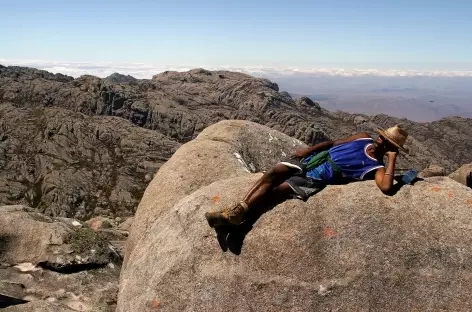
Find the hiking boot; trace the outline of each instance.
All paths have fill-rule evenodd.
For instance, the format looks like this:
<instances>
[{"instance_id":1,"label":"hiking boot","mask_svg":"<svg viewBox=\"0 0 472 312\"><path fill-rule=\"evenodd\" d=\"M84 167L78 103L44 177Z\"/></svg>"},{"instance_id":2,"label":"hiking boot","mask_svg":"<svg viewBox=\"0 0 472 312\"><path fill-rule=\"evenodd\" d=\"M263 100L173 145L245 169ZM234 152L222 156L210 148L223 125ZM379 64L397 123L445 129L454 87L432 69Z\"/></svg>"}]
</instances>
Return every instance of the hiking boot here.
<instances>
[{"instance_id":1,"label":"hiking boot","mask_svg":"<svg viewBox=\"0 0 472 312\"><path fill-rule=\"evenodd\" d=\"M244 202L241 202L232 208L226 208L219 212L209 212L205 213L205 217L207 220L210 227L227 226L236 226L240 224L243 218L245 213L248 209L248 205Z\"/></svg>"}]
</instances>

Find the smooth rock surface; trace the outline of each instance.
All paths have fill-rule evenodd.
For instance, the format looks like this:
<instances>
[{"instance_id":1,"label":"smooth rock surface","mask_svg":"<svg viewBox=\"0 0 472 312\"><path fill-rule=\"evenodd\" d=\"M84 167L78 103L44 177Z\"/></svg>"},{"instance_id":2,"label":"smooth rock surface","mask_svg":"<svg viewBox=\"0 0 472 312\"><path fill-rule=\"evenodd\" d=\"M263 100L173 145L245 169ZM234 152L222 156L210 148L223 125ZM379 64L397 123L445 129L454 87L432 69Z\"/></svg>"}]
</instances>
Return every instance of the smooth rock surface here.
<instances>
[{"instance_id":1,"label":"smooth rock surface","mask_svg":"<svg viewBox=\"0 0 472 312\"><path fill-rule=\"evenodd\" d=\"M121 274L118 311L175 311L446 311L470 311L472 307L470 296L472 269L472 190L446 177L435 177L401 187L394 196L386 196L380 192L373 181L328 187L307 201L288 200L262 215L252 227L247 223L228 235L224 252L218 243L215 231L207 226L204 212L235 204L261 175L249 173L232 155L239 145L231 138L238 137L238 122L228 122L215 125L204 131L199 138L185 145L163 166L149 186L138 209L131 233L134 237L127 249L127 263ZM251 136L259 139L257 148L270 151L270 144L261 139L267 136L268 129L244 123L244 127L251 135L246 142L251 145ZM183 170L182 164L188 164L190 157L205 152L205 158L198 158ZM259 170L280 157L276 152L273 158L262 161ZM291 141L287 139L279 148L292 149ZM210 157L211 153L219 154L217 160ZM248 153L247 159L253 159L254 154Z\"/></svg>"},{"instance_id":2,"label":"smooth rock surface","mask_svg":"<svg viewBox=\"0 0 472 312\"><path fill-rule=\"evenodd\" d=\"M125 264L136 243L144 239L151 226L161 214L165 213L183 197L192 193L202 187L221 179L248 175L253 172L266 170L281 159L289 157L296 149L307 145L275 130L248 121L222 121L206 129L194 140L184 145L172 156L171 160L162 166L148 187L141 201L133 222L133 226L128 240L125 255Z\"/></svg>"}]
</instances>

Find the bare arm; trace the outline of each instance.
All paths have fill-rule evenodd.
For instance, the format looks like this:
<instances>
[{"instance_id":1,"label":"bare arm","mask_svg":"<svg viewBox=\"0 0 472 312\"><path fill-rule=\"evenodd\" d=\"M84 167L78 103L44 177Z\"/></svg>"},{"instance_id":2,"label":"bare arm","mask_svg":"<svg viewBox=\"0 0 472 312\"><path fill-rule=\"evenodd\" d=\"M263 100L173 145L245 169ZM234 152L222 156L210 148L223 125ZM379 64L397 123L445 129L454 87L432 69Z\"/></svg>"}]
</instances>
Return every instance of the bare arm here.
<instances>
[{"instance_id":1,"label":"bare arm","mask_svg":"<svg viewBox=\"0 0 472 312\"><path fill-rule=\"evenodd\" d=\"M311 147L306 148L298 150L292 156L292 158L302 158L306 157L312 153L314 152L318 152L329 149L331 147L346 143L362 138L370 138L369 134L364 133L361 133L342 139L332 141L328 141L322 142Z\"/></svg>"},{"instance_id":2,"label":"bare arm","mask_svg":"<svg viewBox=\"0 0 472 312\"><path fill-rule=\"evenodd\" d=\"M394 174L396 158L398 153L390 151L391 152L387 152L388 160L388 164L386 169L382 168L378 169L375 175L375 180L377 185L382 192L386 194L390 192L391 191L393 186Z\"/></svg>"}]
</instances>

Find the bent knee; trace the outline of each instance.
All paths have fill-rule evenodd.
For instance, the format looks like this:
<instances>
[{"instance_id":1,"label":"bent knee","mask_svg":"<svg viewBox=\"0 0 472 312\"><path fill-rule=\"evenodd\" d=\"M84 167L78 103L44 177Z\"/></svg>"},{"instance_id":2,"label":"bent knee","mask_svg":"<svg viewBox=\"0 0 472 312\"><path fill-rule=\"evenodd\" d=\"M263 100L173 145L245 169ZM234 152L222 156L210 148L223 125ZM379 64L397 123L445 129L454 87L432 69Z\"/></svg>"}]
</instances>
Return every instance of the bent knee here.
<instances>
[{"instance_id":1,"label":"bent knee","mask_svg":"<svg viewBox=\"0 0 472 312\"><path fill-rule=\"evenodd\" d=\"M282 163L278 163L270 169L264 173L263 179L268 181L272 181L292 175L296 170L293 168L287 166Z\"/></svg>"}]
</instances>

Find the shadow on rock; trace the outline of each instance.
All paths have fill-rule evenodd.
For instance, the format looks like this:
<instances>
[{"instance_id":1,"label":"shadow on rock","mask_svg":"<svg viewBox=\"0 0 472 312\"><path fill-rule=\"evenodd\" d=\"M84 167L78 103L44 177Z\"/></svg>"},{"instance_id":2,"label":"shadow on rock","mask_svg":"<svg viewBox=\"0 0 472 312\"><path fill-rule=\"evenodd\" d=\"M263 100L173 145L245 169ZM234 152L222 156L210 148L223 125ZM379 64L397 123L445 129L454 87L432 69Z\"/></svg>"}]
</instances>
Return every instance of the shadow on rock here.
<instances>
[{"instance_id":1,"label":"shadow on rock","mask_svg":"<svg viewBox=\"0 0 472 312\"><path fill-rule=\"evenodd\" d=\"M410 179L411 180L406 179L405 178L403 175L399 175L394 178L397 183L394 184L392 188L386 195L392 196L396 195L401 188L405 185L413 185L420 181L424 181L425 180L416 176L415 177ZM405 180L409 181L407 182L405 182Z\"/></svg>"},{"instance_id":2,"label":"shadow on rock","mask_svg":"<svg viewBox=\"0 0 472 312\"><path fill-rule=\"evenodd\" d=\"M255 204L253 208L248 211L242 223L238 226L224 226L216 227L215 231L217 235L217 239L221 249L225 252L229 250L236 255L240 255L246 235L252 230L253 226L262 215L276 207L278 205L290 199L294 199L291 195L290 197L273 194L275 193L271 193L266 195L265 199ZM424 179L417 177L415 177L406 183L403 175L395 176L396 182L391 190L385 195L392 196L396 195L401 188L405 185L413 185L419 181L423 181Z\"/></svg>"},{"instance_id":3,"label":"shadow on rock","mask_svg":"<svg viewBox=\"0 0 472 312\"><path fill-rule=\"evenodd\" d=\"M2 256L8 250L11 244L12 238L11 236L7 235L0 235L0 260Z\"/></svg>"},{"instance_id":4,"label":"shadow on rock","mask_svg":"<svg viewBox=\"0 0 472 312\"><path fill-rule=\"evenodd\" d=\"M226 226L216 227L215 231L217 235L217 239L222 251L226 252L228 250L236 255L240 255L246 235L252 230L253 226L262 215L268 211L272 210L273 208L289 199L293 197L278 196L271 192L270 194L266 195L265 199L255 204L247 213L242 223L238 226Z\"/></svg>"},{"instance_id":5,"label":"shadow on rock","mask_svg":"<svg viewBox=\"0 0 472 312\"><path fill-rule=\"evenodd\" d=\"M9 295L0 294L0 309L3 309L8 307L11 306L23 304L28 302L28 301L21 299L8 296Z\"/></svg>"}]
</instances>

